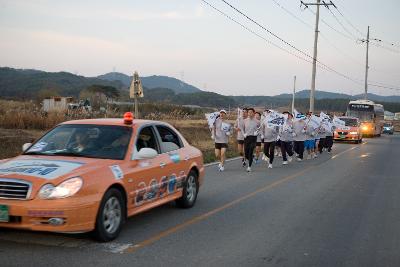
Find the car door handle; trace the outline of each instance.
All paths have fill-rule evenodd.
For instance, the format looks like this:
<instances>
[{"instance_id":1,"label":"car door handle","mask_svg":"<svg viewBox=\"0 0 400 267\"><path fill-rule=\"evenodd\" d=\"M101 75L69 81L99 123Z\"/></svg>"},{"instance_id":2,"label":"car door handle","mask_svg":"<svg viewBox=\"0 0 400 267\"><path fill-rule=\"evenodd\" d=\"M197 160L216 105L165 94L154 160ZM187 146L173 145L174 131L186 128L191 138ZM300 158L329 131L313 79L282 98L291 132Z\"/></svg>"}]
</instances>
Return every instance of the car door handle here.
<instances>
[{"instance_id":1,"label":"car door handle","mask_svg":"<svg viewBox=\"0 0 400 267\"><path fill-rule=\"evenodd\" d=\"M160 165L161 168L164 168L166 165L166 163L161 162Z\"/></svg>"},{"instance_id":2,"label":"car door handle","mask_svg":"<svg viewBox=\"0 0 400 267\"><path fill-rule=\"evenodd\" d=\"M188 156L187 156L183 159L186 161L187 161L191 158Z\"/></svg>"}]
</instances>

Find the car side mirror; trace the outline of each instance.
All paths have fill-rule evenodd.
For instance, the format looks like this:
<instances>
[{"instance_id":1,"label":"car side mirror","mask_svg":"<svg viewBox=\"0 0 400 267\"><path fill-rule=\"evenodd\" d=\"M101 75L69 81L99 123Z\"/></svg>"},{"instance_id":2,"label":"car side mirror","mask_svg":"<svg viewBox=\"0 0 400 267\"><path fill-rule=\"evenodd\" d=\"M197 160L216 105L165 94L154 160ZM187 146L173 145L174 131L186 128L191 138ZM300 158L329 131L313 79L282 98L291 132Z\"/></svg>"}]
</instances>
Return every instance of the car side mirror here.
<instances>
[{"instance_id":1,"label":"car side mirror","mask_svg":"<svg viewBox=\"0 0 400 267\"><path fill-rule=\"evenodd\" d=\"M25 143L22 147L22 152L24 152L33 144L31 143Z\"/></svg>"},{"instance_id":2,"label":"car side mirror","mask_svg":"<svg viewBox=\"0 0 400 267\"><path fill-rule=\"evenodd\" d=\"M158 156L158 152L155 150L151 148L142 148L135 154L133 159L135 160L148 159L152 159Z\"/></svg>"}]
</instances>

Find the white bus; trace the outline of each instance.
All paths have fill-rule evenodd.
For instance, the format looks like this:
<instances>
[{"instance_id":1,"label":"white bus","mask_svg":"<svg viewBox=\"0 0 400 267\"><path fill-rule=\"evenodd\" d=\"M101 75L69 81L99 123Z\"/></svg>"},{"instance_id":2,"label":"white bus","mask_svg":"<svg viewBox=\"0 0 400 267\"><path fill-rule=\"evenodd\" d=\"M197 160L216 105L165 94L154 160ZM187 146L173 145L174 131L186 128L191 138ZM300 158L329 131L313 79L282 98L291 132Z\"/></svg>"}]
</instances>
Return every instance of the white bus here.
<instances>
[{"instance_id":1,"label":"white bus","mask_svg":"<svg viewBox=\"0 0 400 267\"><path fill-rule=\"evenodd\" d=\"M346 115L348 116L355 117L359 119L361 123L361 129L363 136L380 136L382 132L384 120L384 109L383 105L374 103L373 101L367 100L357 100L353 101L350 101L347 110Z\"/></svg>"}]
</instances>

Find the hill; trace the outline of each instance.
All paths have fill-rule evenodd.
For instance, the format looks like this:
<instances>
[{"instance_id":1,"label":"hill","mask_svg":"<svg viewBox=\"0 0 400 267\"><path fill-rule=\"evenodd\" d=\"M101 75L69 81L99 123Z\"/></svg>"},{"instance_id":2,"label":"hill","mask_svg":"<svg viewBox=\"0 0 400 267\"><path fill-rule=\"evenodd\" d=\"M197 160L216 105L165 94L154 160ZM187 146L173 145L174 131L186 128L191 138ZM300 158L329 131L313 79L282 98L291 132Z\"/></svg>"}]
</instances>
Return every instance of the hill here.
<instances>
[{"instance_id":1,"label":"hill","mask_svg":"<svg viewBox=\"0 0 400 267\"><path fill-rule=\"evenodd\" d=\"M189 93L202 92L199 88L193 86L173 77L152 75L154 76L141 77L141 79L143 86L150 89L159 88L168 88L172 90L177 94L182 93ZM101 79L108 81L118 81L122 83L128 89L131 83L132 77L122 73L115 72L111 72L106 74L95 77Z\"/></svg>"},{"instance_id":2,"label":"hill","mask_svg":"<svg viewBox=\"0 0 400 267\"><path fill-rule=\"evenodd\" d=\"M0 68L0 97L7 98L32 99L36 98L39 92L44 89L53 90L57 94L65 96L78 96L80 91L91 85L96 84L113 86L120 90L123 86L122 83L118 81L107 81L96 78L90 78L76 75L66 72L48 72L26 69L17 69L2 67L4 68Z\"/></svg>"},{"instance_id":3,"label":"hill","mask_svg":"<svg viewBox=\"0 0 400 267\"><path fill-rule=\"evenodd\" d=\"M49 90L56 95L77 97L81 90L95 84L115 87L120 90L120 100L125 101L129 100L128 88L131 81L131 77L124 74L115 72L95 77L85 77L66 72L46 72L38 70L22 69L16 69L4 67L0 69L0 97L11 99L25 99L27 100L41 98L41 90ZM289 107L291 100L291 94L282 94L275 96L227 96L216 93L203 91L193 86L174 78L163 76L150 76L141 78L144 86L144 102L158 102L185 105L195 105L205 107L226 108L240 106L253 106L274 108L279 107ZM330 92L316 91L316 109L323 110L345 110L347 104L350 99L355 99L362 98L362 96L354 96ZM368 98L384 105L386 110L394 112L400 111L400 96L382 96L370 94ZM306 110L308 106L309 90L303 90L296 93L296 106L297 108Z\"/></svg>"}]
</instances>

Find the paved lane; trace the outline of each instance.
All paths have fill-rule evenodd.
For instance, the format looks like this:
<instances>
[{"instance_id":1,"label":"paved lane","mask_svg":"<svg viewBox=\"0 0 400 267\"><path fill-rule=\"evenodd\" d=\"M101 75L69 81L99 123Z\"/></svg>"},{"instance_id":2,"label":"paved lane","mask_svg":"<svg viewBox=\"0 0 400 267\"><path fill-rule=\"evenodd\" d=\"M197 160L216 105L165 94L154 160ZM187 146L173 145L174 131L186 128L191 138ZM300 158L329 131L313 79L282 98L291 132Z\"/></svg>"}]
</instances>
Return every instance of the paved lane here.
<instances>
[{"instance_id":1,"label":"paved lane","mask_svg":"<svg viewBox=\"0 0 400 267\"><path fill-rule=\"evenodd\" d=\"M224 173L217 172L215 166L208 167L205 185L202 189L196 207L189 210L176 209L172 203L135 217L131 218L125 226L119 239L108 244L97 244L84 235L73 236L0 230L0 246L1 266L43 266L56 264L60 266L83 265L91 266L126 265L164 266L170 264L181 266L219 266L223 265L244 266L400 266L400 195L400 135L368 140L363 145L336 144L333 155L324 154L316 160L281 166L281 159L276 160L275 169L267 170L265 165L255 167L254 172L247 174L237 161L229 162Z\"/></svg>"}]
</instances>

